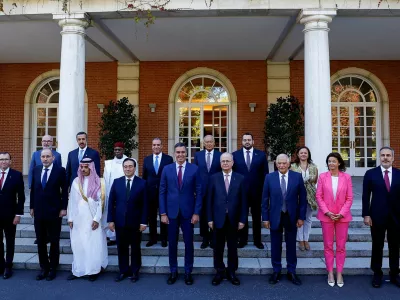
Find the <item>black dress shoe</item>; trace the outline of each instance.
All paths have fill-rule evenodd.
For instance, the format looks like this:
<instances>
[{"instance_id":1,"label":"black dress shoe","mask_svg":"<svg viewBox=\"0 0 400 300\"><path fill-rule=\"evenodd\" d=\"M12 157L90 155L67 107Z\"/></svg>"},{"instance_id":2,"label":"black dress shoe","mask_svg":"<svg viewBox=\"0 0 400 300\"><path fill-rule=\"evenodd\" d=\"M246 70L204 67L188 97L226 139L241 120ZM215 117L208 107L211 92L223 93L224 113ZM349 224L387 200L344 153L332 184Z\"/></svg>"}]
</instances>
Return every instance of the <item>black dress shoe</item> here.
<instances>
[{"instance_id":1,"label":"black dress shoe","mask_svg":"<svg viewBox=\"0 0 400 300\"><path fill-rule=\"evenodd\" d=\"M398 275L394 276L390 276L390 281L391 283L397 285L395 286L400 287L400 276Z\"/></svg>"},{"instance_id":2,"label":"black dress shoe","mask_svg":"<svg viewBox=\"0 0 400 300\"><path fill-rule=\"evenodd\" d=\"M99 273L97 274L93 274L88 276L89 281L93 282L96 281L99 275Z\"/></svg>"},{"instance_id":3,"label":"black dress shoe","mask_svg":"<svg viewBox=\"0 0 400 300\"><path fill-rule=\"evenodd\" d=\"M55 279L56 277L56 271L54 270L50 270L50 271L47 276L46 279L46 281L51 281Z\"/></svg>"},{"instance_id":4,"label":"black dress shoe","mask_svg":"<svg viewBox=\"0 0 400 300\"><path fill-rule=\"evenodd\" d=\"M67 278L68 281L74 280L79 278L71 273Z\"/></svg>"},{"instance_id":5,"label":"black dress shoe","mask_svg":"<svg viewBox=\"0 0 400 300\"><path fill-rule=\"evenodd\" d=\"M119 274L114 280L115 282L119 282L123 280L128 277L126 274Z\"/></svg>"},{"instance_id":6,"label":"black dress shoe","mask_svg":"<svg viewBox=\"0 0 400 300\"><path fill-rule=\"evenodd\" d=\"M254 246L259 249L264 249L265 248L263 244L261 242L259 243L254 243Z\"/></svg>"},{"instance_id":7,"label":"black dress shoe","mask_svg":"<svg viewBox=\"0 0 400 300\"><path fill-rule=\"evenodd\" d=\"M382 284L382 280L383 276L380 274L375 274L373 275L372 286L375 288L380 288Z\"/></svg>"},{"instance_id":8,"label":"black dress shoe","mask_svg":"<svg viewBox=\"0 0 400 300\"><path fill-rule=\"evenodd\" d=\"M210 246L211 249L214 249L214 244L211 240L209 247Z\"/></svg>"},{"instance_id":9,"label":"black dress shoe","mask_svg":"<svg viewBox=\"0 0 400 300\"><path fill-rule=\"evenodd\" d=\"M184 278L185 284L188 285L192 285L193 283L193 279L191 273L185 273Z\"/></svg>"},{"instance_id":10,"label":"black dress shoe","mask_svg":"<svg viewBox=\"0 0 400 300\"><path fill-rule=\"evenodd\" d=\"M219 272L217 272L212 281L212 285L215 286L219 285L222 281L223 281L224 277L223 273Z\"/></svg>"},{"instance_id":11,"label":"black dress shoe","mask_svg":"<svg viewBox=\"0 0 400 300\"><path fill-rule=\"evenodd\" d=\"M149 241L146 243L146 247L150 247L158 243L156 242L158 241Z\"/></svg>"},{"instance_id":12,"label":"black dress shoe","mask_svg":"<svg viewBox=\"0 0 400 300\"><path fill-rule=\"evenodd\" d=\"M107 246L112 246L117 245L117 242L114 240L110 240L107 242Z\"/></svg>"},{"instance_id":13,"label":"black dress shoe","mask_svg":"<svg viewBox=\"0 0 400 300\"><path fill-rule=\"evenodd\" d=\"M238 244L237 248L244 248L247 244L247 242L241 241L239 241Z\"/></svg>"},{"instance_id":14,"label":"black dress shoe","mask_svg":"<svg viewBox=\"0 0 400 300\"><path fill-rule=\"evenodd\" d=\"M209 245L209 241L207 240L203 240L203 241L200 247L202 249L206 249Z\"/></svg>"},{"instance_id":15,"label":"black dress shoe","mask_svg":"<svg viewBox=\"0 0 400 300\"><path fill-rule=\"evenodd\" d=\"M176 272L171 272L169 276L167 282L168 285L171 285L175 283L178 277L178 273Z\"/></svg>"},{"instance_id":16,"label":"black dress shoe","mask_svg":"<svg viewBox=\"0 0 400 300\"><path fill-rule=\"evenodd\" d=\"M272 272L274 273L270 276L269 281L270 284L275 284L279 282L281 277L281 273L279 272L280 273L276 272Z\"/></svg>"},{"instance_id":17,"label":"black dress shoe","mask_svg":"<svg viewBox=\"0 0 400 300\"><path fill-rule=\"evenodd\" d=\"M8 278L12 277L12 275L13 273L11 268L6 268L3 276L4 279L10 279Z\"/></svg>"},{"instance_id":18,"label":"black dress shoe","mask_svg":"<svg viewBox=\"0 0 400 300\"><path fill-rule=\"evenodd\" d=\"M294 273L288 272L287 275L287 279L293 283L293 284L297 285L301 285L302 283L298 276Z\"/></svg>"},{"instance_id":19,"label":"black dress shoe","mask_svg":"<svg viewBox=\"0 0 400 300\"><path fill-rule=\"evenodd\" d=\"M240 281L236 276L234 272L229 272L228 270L227 274L227 278L232 284L236 286L240 285Z\"/></svg>"},{"instance_id":20,"label":"black dress shoe","mask_svg":"<svg viewBox=\"0 0 400 300\"><path fill-rule=\"evenodd\" d=\"M162 241L161 244L162 247L164 248L168 246L168 245L167 241Z\"/></svg>"},{"instance_id":21,"label":"black dress shoe","mask_svg":"<svg viewBox=\"0 0 400 300\"><path fill-rule=\"evenodd\" d=\"M136 282L139 280L139 274L137 273L133 273L133 274L130 278L131 282L135 283Z\"/></svg>"},{"instance_id":22,"label":"black dress shoe","mask_svg":"<svg viewBox=\"0 0 400 300\"><path fill-rule=\"evenodd\" d=\"M36 280L39 281L45 279L48 275L49 272L46 270L41 270L39 274L36 276Z\"/></svg>"}]
</instances>

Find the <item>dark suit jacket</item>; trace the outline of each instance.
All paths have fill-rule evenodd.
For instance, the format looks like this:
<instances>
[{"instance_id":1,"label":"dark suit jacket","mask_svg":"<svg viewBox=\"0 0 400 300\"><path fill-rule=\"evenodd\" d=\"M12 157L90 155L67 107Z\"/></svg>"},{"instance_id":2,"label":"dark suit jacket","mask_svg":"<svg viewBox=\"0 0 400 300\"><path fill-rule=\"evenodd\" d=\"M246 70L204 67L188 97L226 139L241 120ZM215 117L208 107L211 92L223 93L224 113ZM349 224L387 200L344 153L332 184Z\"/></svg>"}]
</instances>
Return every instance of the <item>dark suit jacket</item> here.
<instances>
[{"instance_id":1,"label":"dark suit jacket","mask_svg":"<svg viewBox=\"0 0 400 300\"><path fill-rule=\"evenodd\" d=\"M202 192L201 179L198 172L198 167L195 165L190 163L186 163L186 167L183 176L183 182L181 190L178 186L178 178L176 168L176 163L174 163L164 167L161 177L159 195L159 208L160 214L167 214L168 218L177 219L179 211L185 219L191 218L193 214L200 215L202 207Z\"/></svg>"},{"instance_id":2,"label":"dark suit jacket","mask_svg":"<svg viewBox=\"0 0 400 300\"><path fill-rule=\"evenodd\" d=\"M156 174L153 163L153 154L150 155L144 158L143 165L143 172L142 179L146 180L147 190L147 196L150 201L158 201L159 188L161 177L162 172L165 166L173 163L173 158L166 154L162 153L161 161L159 162L159 166L158 173Z\"/></svg>"},{"instance_id":3,"label":"dark suit jacket","mask_svg":"<svg viewBox=\"0 0 400 300\"><path fill-rule=\"evenodd\" d=\"M255 201L260 202L262 194L263 186L265 175L269 173L268 168L268 162L266 156L264 152L257 149L253 148L253 155L250 167L250 172L247 168L246 162L244 157L243 148L233 152L234 165L232 170L241 174L245 177L245 187L247 191L247 198L249 203Z\"/></svg>"},{"instance_id":4,"label":"dark suit jacket","mask_svg":"<svg viewBox=\"0 0 400 300\"><path fill-rule=\"evenodd\" d=\"M114 222L116 227L122 227L139 228L141 223L147 225L148 209L148 204L146 190L146 181L136 176L135 176L131 186L130 194L128 202L126 198L126 179L125 176L115 179L112 185L109 197L107 222Z\"/></svg>"},{"instance_id":5,"label":"dark suit jacket","mask_svg":"<svg viewBox=\"0 0 400 300\"><path fill-rule=\"evenodd\" d=\"M264 187L262 197L262 221L270 221L271 230L278 230L280 223L280 219L283 203L283 199L280 184L280 172L276 171L265 177ZM289 170L289 174L286 195L286 206L292 226L296 226L297 221L298 219L305 220L307 207L307 193L304 186L304 182L301 174L293 171Z\"/></svg>"},{"instance_id":6,"label":"dark suit jacket","mask_svg":"<svg viewBox=\"0 0 400 300\"><path fill-rule=\"evenodd\" d=\"M381 170L381 166L368 170L365 174L363 182L362 209L362 217L370 216L373 224L380 225L386 224L390 214L399 227L400 225L400 170L396 168L392 168L392 181L389 193L387 190Z\"/></svg>"},{"instance_id":7,"label":"dark suit jacket","mask_svg":"<svg viewBox=\"0 0 400 300\"><path fill-rule=\"evenodd\" d=\"M46 185L44 189L42 188L41 177L43 166L38 166L34 168L30 195L30 208L34 210L34 217L37 219L51 219L58 218L61 210L66 210L68 205L68 184L66 180L65 169L54 164L53 165L51 172Z\"/></svg>"},{"instance_id":8,"label":"dark suit jacket","mask_svg":"<svg viewBox=\"0 0 400 300\"><path fill-rule=\"evenodd\" d=\"M0 220L12 220L17 215L24 215L24 204L25 200L24 183L22 173L18 171L14 170L10 168L8 172L7 178L3 184L3 187L0 191Z\"/></svg>"},{"instance_id":9,"label":"dark suit jacket","mask_svg":"<svg viewBox=\"0 0 400 300\"><path fill-rule=\"evenodd\" d=\"M30 166L28 174L28 179L29 189L31 186L33 170L36 166L42 165L41 158L41 150L37 150L39 151L35 151L32 155ZM62 161L61 154L56 151L52 149L52 152L55 158L56 159L52 162L60 167L62 167Z\"/></svg>"},{"instance_id":10,"label":"dark suit jacket","mask_svg":"<svg viewBox=\"0 0 400 300\"><path fill-rule=\"evenodd\" d=\"M66 169L66 176L69 186L71 186L73 181L77 176L77 173L79 166L78 156L80 147L68 153L68 159ZM100 158L99 153L95 150L91 148L87 147L87 148L84 154L83 158L90 157L94 162L97 174L100 176Z\"/></svg>"},{"instance_id":11,"label":"dark suit jacket","mask_svg":"<svg viewBox=\"0 0 400 300\"><path fill-rule=\"evenodd\" d=\"M211 164L210 171L207 170L206 157L206 153L204 153L208 150L204 150L195 153L194 161L193 163L198 166L198 171L200 175L202 184L202 193L203 197L206 197L206 193L208 189L208 182L210 177L214 174L218 172L222 172L220 161L220 156L221 158L222 153L215 149L214 148L213 158Z\"/></svg>"},{"instance_id":12,"label":"dark suit jacket","mask_svg":"<svg viewBox=\"0 0 400 300\"><path fill-rule=\"evenodd\" d=\"M226 208L228 208L228 214L231 225L237 227L239 222L246 224L248 213L248 209L246 197L246 192L244 188L244 177L236 172L232 172L228 193L226 191L224 179L222 171L210 176L209 185L207 193L207 198L208 222L213 221L215 228L223 228L225 222L226 212Z\"/></svg>"}]
</instances>

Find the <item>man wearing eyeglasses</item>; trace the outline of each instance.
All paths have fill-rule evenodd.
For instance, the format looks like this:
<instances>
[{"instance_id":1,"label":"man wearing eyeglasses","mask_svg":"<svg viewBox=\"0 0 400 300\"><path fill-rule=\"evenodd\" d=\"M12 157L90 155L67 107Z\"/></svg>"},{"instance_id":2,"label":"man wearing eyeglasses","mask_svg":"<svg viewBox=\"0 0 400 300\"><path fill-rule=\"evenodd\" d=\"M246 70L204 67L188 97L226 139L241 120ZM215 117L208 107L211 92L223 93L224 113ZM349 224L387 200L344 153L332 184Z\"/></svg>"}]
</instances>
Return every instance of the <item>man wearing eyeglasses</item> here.
<instances>
[{"instance_id":1,"label":"man wearing eyeglasses","mask_svg":"<svg viewBox=\"0 0 400 300\"><path fill-rule=\"evenodd\" d=\"M61 167L62 165L62 161L61 154L56 151L52 149L53 145L53 137L50 135L46 135L42 137L42 148L45 149L50 149L52 152L55 159L53 163L58 166ZM32 156L28 175L28 179L29 189L31 189L32 177L33 171L36 166L38 166L42 165L41 158L41 150L39 150L34 152Z\"/></svg>"}]
</instances>

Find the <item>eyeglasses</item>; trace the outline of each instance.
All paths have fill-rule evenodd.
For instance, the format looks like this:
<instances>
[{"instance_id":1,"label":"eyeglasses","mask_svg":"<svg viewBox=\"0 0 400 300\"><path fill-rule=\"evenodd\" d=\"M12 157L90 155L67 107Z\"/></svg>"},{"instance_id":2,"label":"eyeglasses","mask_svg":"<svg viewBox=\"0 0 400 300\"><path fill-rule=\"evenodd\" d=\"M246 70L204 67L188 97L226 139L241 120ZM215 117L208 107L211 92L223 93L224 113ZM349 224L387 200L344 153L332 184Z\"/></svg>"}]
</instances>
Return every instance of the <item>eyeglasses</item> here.
<instances>
[{"instance_id":1,"label":"eyeglasses","mask_svg":"<svg viewBox=\"0 0 400 300\"><path fill-rule=\"evenodd\" d=\"M0 161L9 161L11 159L5 158L4 159L0 159Z\"/></svg>"},{"instance_id":2,"label":"eyeglasses","mask_svg":"<svg viewBox=\"0 0 400 300\"><path fill-rule=\"evenodd\" d=\"M232 160L223 160L220 162L224 164L232 162Z\"/></svg>"}]
</instances>

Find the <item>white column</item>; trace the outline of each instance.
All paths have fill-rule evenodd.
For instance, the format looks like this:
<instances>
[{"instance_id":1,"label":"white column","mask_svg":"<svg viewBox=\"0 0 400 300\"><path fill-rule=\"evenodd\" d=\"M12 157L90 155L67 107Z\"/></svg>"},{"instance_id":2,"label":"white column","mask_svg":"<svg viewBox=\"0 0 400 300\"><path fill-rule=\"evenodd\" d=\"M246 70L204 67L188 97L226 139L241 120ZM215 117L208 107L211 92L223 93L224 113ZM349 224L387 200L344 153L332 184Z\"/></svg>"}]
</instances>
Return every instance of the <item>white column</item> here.
<instances>
[{"instance_id":1,"label":"white column","mask_svg":"<svg viewBox=\"0 0 400 300\"><path fill-rule=\"evenodd\" d=\"M77 147L76 138L76 134L80 131L84 131L85 127L85 30L90 23L85 13L78 13L69 15L59 14L53 16L54 20L59 20L58 24L62 27L61 36L62 34L62 43L60 67L60 88L58 118L58 151L62 154L63 165L65 166L67 162L68 153Z\"/></svg>"},{"instance_id":2,"label":"white column","mask_svg":"<svg viewBox=\"0 0 400 300\"><path fill-rule=\"evenodd\" d=\"M332 132L330 82L330 60L329 56L328 23L332 22L332 17L337 14L335 10L303 10L300 14L298 19L300 23L305 25L304 34L304 65L305 87L305 102L304 106L305 122L305 143L310 149L314 163L318 166L320 173L327 170L325 161L327 156L332 150Z\"/></svg>"}]
</instances>

